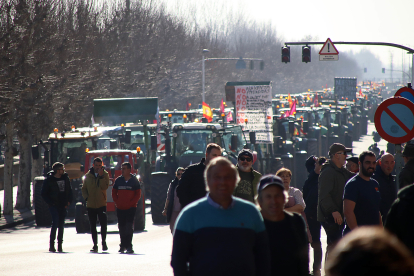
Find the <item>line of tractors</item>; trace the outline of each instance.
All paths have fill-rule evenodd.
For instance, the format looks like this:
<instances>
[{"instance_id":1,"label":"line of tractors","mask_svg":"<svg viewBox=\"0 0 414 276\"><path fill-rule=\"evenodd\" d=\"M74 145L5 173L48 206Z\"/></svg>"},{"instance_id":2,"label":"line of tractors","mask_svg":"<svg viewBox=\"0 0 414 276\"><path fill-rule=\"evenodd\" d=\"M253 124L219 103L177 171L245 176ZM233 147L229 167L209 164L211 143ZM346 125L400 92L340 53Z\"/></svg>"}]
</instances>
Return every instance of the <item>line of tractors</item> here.
<instances>
[{"instance_id":1,"label":"line of tractors","mask_svg":"<svg viewBox=\"0 0 414 276\"><path fill-rule=\"evenodd\" d=\"M145 230L146 199L150 199L152 220L156 224L165 224L166 220L162 213L165 203L169 183L174 179L176 169L200 162L207 144L213 142L219 144L223 149L223 155L236 164L238 152L244 148L249 148L257 152L257 160L253 167L262 173L275 173L280 167L286 167L295 172L304 169L304 163L309 155L323 156L327 154L330 143L340 142L348 147L362 135L367 134L367 121L372 119L377 105L383 100L378 97L359 99L356 104L343 101L322 100L320 106L296 108L296 113L284 118L280 99L274 100L273 107L273 144L256 144L255 133L244 133L241 126L221 120L209 123L205 122L196 123L192 121L199 115L197 111L176 112L158 112L158 97L148 98L104 99L94 100L93 120L97 123L87 127L77 128L73 126L69 131L60 131L56 129L50 134L47 141L40 141L32 147L32 159L43 159L45 175L34 178L34 207L37 226L50 226L51 218L47 205L41 197L41 189L46 173L50 170L54 162L62 162L71 181L75 202L69 207L68 216L74 217L77 233L89 232L89 224L86 213L86 205L81 192L83 178L90 168L95 157L101 157L110 176L110 187L107 191L107 212L109 221L116 222L116 208L111 196L112 186L115 180L121 173L121 163L130 162L134 172L142 184L142 196L138 204L135 221L135 230ZM306 178L306 173L293 173L292 185L301 188ZM161 124L155 123L162 117Z\"/></svg>"}]
</instances>

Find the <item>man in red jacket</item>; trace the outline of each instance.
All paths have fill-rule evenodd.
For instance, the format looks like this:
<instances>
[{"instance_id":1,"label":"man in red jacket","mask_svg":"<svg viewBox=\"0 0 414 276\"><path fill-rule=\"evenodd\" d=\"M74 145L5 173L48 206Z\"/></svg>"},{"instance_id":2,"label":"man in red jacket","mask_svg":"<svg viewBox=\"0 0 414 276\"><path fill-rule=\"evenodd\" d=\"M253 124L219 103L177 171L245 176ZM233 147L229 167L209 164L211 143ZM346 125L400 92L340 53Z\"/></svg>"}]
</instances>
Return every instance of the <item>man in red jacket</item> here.
<instances>
[{"instance_id":1,"label":"man in red jacket","mask_svg":"<svg viewBox=\"0 0 414 276\"><path fill-rule=\"evenodd\" d=\"M117 209L118 225L121 243L119 252L123 254L126 250L126 253L130 254L134 253L132 246L132 241L134 229L134 220L138 202L141 196L141 189L140 184L136 176L131 173L131 164L128 162L124 162L121 167L122 175L117 178L112 190L112 197L116 205Z\"/></svg>"}]
</instances>

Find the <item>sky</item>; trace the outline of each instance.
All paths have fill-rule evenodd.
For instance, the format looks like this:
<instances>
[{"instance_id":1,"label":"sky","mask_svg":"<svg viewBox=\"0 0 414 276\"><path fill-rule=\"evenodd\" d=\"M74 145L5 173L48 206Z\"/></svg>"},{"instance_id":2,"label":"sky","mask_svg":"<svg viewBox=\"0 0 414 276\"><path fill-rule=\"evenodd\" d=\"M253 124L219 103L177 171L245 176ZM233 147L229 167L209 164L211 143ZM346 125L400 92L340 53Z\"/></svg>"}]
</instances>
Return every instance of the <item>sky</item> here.
<instances>
[{"instance_id":1,"label":"sky","mask_svg":"<svg viewBox=\"0 0 414 276\"><path fill-rule=\"evenodd\" d=\"M309 35L315 38L315 41L325 41L329 37L332 41L363 42L386 42L400 44L414 49L414 30L413 21L409 14L414 11L414 0L293 0L183 0L156 0L165 2L168 9L174 12L178 2L182 8L185 4L203 6L207 2L215 1L218 6L223 3L232 9L242 9L255 20L259 21L270 22L275 26L278 35L286 42L298 41ZM405 51L398 49L384 46L353 46L335 45L339 53L349 51L358 52L365 47L375 54L382 62L384 67L388 69L391 65L391 54L394 69L408 71L408 67L412 62L412 55L408 55ZM196 16L202 16L203 12L199 12ZM318 49L323 46L313 46Z\"/></svg>"}]
</instances>

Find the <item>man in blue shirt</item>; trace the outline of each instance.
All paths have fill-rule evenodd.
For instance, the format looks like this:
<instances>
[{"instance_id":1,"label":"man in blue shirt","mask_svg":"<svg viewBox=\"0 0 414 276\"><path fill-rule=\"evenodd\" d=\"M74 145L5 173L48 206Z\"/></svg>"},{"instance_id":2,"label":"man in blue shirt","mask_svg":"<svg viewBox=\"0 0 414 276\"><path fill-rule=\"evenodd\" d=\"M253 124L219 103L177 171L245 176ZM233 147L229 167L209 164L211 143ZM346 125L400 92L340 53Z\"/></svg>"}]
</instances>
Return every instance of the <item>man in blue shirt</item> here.
<instances>
[{"instance_id":1,"label":"man in blue shirt","mask_svg":"<svg viewBox=\"0 0 414 276\"><path fill-rule=\"evenodd\" d=\"M255 205L247 201L231 196L240 178L236 168L229 160L223 157L218 157L210 161L204 172L205 182L209 191L208 195L186 206L181 212L176 222L173 239L173 246L171 264L175 275L219 276L270 275L270 253L267 235L263 219Z\"/></svg>"},{"instance_id":2,"label":"man in blue shirt","mask_svg":"<svg viewBox=\"0 0 414 276\"><path fill-rule=\"evenodd\" d=\"M370 151L363 151L359 157L359 165L360 169L359 173L347 182L344 189L343 202L344 215L346 222L346 226L343 233L346 234L359 226L366 225L382 225L382 220L380 210L380 195L378 182L371 178L374 172L376 164L376 157L374 153Z\"/></svg>"}]
</instances>

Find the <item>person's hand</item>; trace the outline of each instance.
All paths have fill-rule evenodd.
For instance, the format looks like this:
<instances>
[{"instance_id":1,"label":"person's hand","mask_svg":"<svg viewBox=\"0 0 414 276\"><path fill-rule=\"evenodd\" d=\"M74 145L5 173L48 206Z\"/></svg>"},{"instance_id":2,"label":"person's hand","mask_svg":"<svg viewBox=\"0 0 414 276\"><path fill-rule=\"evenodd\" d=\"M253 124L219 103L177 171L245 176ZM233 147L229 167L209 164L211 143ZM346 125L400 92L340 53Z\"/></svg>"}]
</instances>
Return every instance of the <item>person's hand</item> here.
<instances>
[{"instance_id":1,"label":"person's hand","mask_svg":"<svg viewBox=\"0 0 414 276\"><path fill-rule=\"evenodd\" d=\"M162 213L163 216L166 216L167 214L167 209L164 209Z\"/></svg>"},{"instance_id":2,"label":"person's hand","mask_svg":"<svg viewBox=\"0 0 414 276\"><path fill-rule=\"evenodd\" d=\"M343 221L341 214L337 211L336 211L332 213L332 215L334 219L335 223L339 224L337 225L342 225Z\"/></svg>"},{"instance_id":3,"label":"person's hand","mask_svg":"<svg viewBox=\"0 0 414 276\"><path fill-rule=\"evenodd\" d=\"M104 169L102 166L98 171L98 175L101 176L103 176Z\"/></svg>"}]
</instances>

